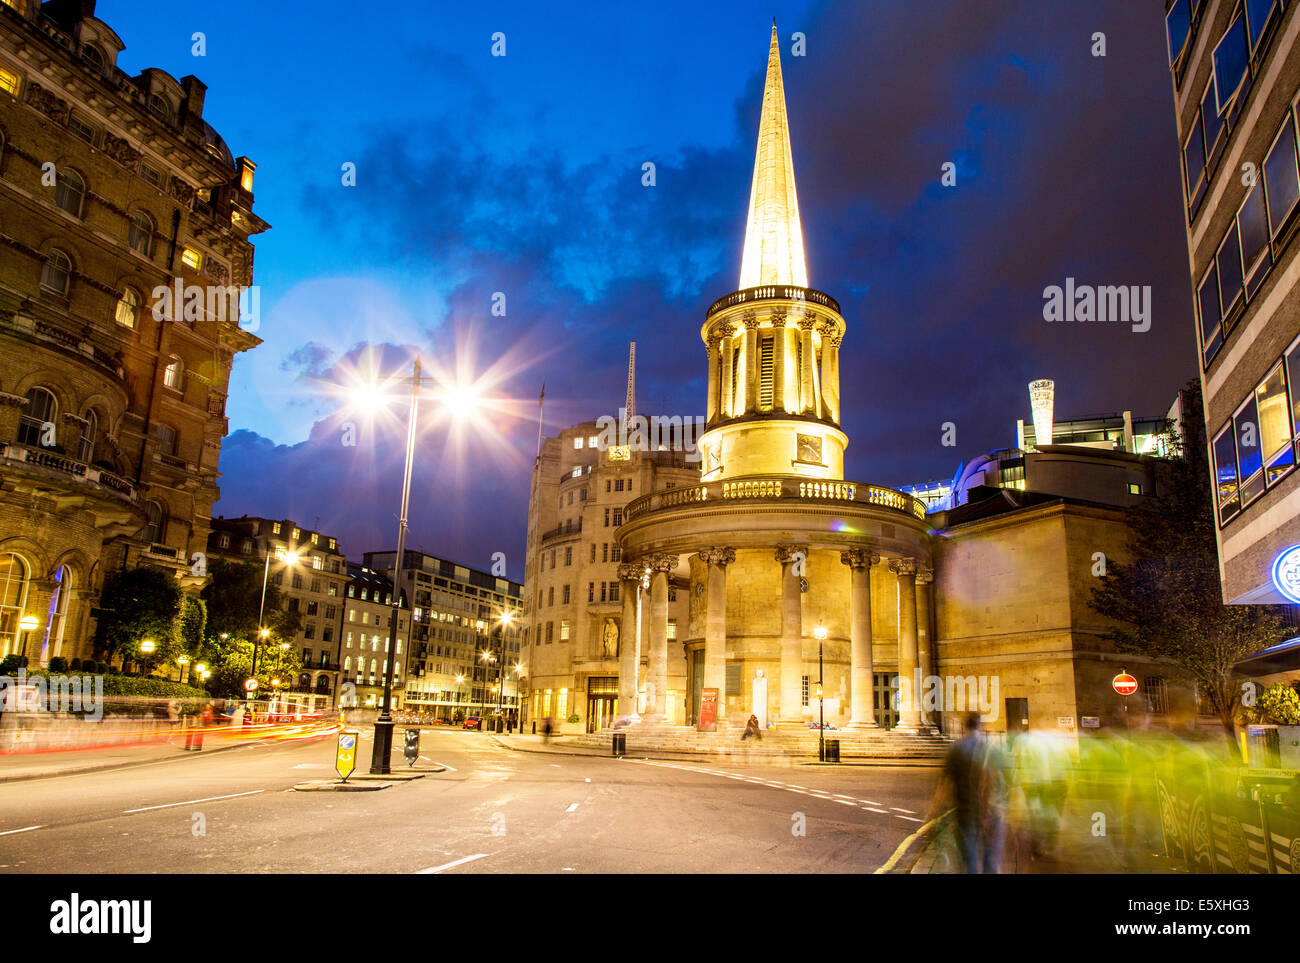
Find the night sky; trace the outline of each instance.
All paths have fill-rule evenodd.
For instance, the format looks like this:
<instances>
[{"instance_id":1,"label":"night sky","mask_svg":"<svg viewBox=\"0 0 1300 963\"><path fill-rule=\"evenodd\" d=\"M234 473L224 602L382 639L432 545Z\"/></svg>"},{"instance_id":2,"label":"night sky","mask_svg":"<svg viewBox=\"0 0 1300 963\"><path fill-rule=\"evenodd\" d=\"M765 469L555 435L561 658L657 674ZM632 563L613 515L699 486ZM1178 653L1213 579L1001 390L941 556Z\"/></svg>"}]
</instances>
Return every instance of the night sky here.
<instances>
[{"instance_id":1,"label":"night sky","mask_svg":"<svg viewBox=\"0 0 1300 963\"><path fill-rule=\"evenodd\" d=\"M410 519L410 546L486 569L493 551L506 551L511 577L521 578L539 387L546 381L546 432L616 411L623 399L628 340L638 340L638 409L686 416L704 413L706 365L698 331L707 305L736 288L772 15L777 17L810 284L838 299L849 328L840 354L848 478L895 486L951 476L960 458L1014 444L1014 420L1029 417L1027 381L1055 378L1058 418L1132 409L1136 415L1162 415L1196 365L1174 116L1160 2L1124 0L1084 3L917 0L848 3L440 4L267 3L263 0L161 5L101 0L96 11L128 44L118 63L131 74L152 65L209 85L204 113L235 153L256 161L256 211L274 227L255 239L263 345L234 362L218 514L287 517L338 536L350 556L394 546L403 443L400 402L376 424L342 408L338 388L376 371L397 375L417 350L437 377L476 380L491 412L476 422L452 422L434 402L424 408ZM1151 285L1152 326L1143 334L1120 324L1044 322L1043 290L1070 277L1085 285ZM956 164L956 187L940 186L942 164ZM806 35L806 57L790 56L793 32ZM941 445L943 423L956 423L957 447ZM206 57L191 56L193 32L205 32ZM493 292L506 294L506 317L491 316ZM496 31L506 34L506 57L490 55ZM641 186L644 162L656 164L656 186ZM343 164L356 164L356 187L341 185ZM344 446L345 422L358 425L356 446ZM1093 56L1095 32L1105 33L1106 56Z\"/></svg>"}]
</instances>

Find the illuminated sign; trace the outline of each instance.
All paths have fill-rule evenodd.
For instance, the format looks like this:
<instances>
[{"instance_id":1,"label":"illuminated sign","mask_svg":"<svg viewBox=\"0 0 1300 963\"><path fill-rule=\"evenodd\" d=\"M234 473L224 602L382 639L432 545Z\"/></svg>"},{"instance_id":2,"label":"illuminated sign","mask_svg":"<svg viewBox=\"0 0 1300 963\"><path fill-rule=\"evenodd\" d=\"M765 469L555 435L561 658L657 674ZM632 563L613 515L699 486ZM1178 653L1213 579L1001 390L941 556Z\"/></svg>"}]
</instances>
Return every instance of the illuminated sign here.
<instances>
[{"instance_id":1,"label":"illuminated sign","mask_svg":"<svg viewBox=\"0 0 1300 963\"><path fill-rule=\"evenodd\" d=\"M1272 571L1272 581L1279 592L1288 600L1293 603L1300 603L1300 544L1289 548L1278 555L1273 564Z\"/></svg>"},{"instance_id":2,"label":"illuminated sign","mask_svg":"<svg viewBox=\"0 0 1300 963\"><path fill-rule=\"evenodd\" d=\"M630 446L625 445L623 446L614 446L609 449L609 461L626 461L630 460L631 452Z\"/></svg>"}]
</instances>

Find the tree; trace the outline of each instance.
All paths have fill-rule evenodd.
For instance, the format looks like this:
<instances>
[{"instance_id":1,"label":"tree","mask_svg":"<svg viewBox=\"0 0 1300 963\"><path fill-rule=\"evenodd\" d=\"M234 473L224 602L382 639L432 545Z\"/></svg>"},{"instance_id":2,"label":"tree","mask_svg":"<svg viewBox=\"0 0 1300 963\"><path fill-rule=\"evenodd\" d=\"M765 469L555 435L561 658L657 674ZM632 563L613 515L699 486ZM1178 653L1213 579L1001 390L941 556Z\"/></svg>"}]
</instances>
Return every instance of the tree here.
<instances>
[{"instance_id":1,"label":"tree","mask_svg":"<svg viewBox=\"0 0 1300 963\"><path fill-rule=\"evenodd\" d=\"M175 577L169 572L150 565L128 570L115 572L107 576L101 598L101 614L98 624L98 645L109 657L120 655L151 667L180 653L180 643L177 638L177 622L181 613L183 593ZM142 654L139 644L146 640L155 642L155 652Z\"/></svg>"},{"instance_id":2,"label":"tree","mask_svg":"<svg viewBox=\"0 0 1300 963\"><path fill-rule=\"evenodd\" d=\"M1282 639L1285 633L1279 606L1224 605L1218 567L1215 521L1199 382L1193 381L1183 391L1182 435L1172 430L1165 435L1173 457L1159 466L1157 493L1129 513L1129 564L1110 563L1107 575L1092 593L1091 607L1119 624L1104 636L1120 650L1155 658L1178 667L1195 679L1231 740L1243 690L1234 675L1236 662Z\"/></svg>"},{"instance_id":3,"label":"tree","mask_svg":"<svg viewBox=\"0 0 1300 963\"><path fill-rule=\"evenodd\" d=\"M262 608L263 571L260 566L217 559L208 564L209 582L200 596L206 602L209 615L206 630L208 638L219 638L224 634L231 638L251 639L259 628L259 612ZM273 635L290 640L298 628L299 615L284 610L284 595L273 582L266 585L265 620Z\"/></svg>"},{"instance_id":4,"label":"tree","mask_svg":"<svg viewBox=\"0 0 1300 963\"><path fill-rule=\"evenodd\" d=\"M207 683L208 690L214 697L237 698L245 695L244 684L252 672L253 642L247 639L228 638L210 643L212 676ZM278 644L263 645L259 653L256 677L259 683L258 698L270 698L274 690L270 680L277 678L284 682L294 681L302 667L299 653L293 646L282 650Z\"/></svg>"}]
</instances>

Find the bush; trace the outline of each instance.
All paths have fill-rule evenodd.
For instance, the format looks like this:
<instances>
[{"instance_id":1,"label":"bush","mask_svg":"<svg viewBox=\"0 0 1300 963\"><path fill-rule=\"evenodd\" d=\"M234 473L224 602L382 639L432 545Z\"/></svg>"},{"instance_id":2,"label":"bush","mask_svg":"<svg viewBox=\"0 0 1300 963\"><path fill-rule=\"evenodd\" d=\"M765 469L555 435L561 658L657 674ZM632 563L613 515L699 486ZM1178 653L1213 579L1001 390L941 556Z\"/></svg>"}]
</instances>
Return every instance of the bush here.
<instances>
[{"instance_id":1,"label":"bush","mask_svg":"<svg viewBox=\"0 0 1300 963\"><path fill-rule=\"evenodd\" d=\"M566 721L570 724L576 724L580 722L580 716L576 713L574 713L569 715Z\"/></svg>"},{"instance_id":2,"label":"bush","mask_svg":"<svg viewBox=\"0 0 1300 963\"><path fill-rule=\"evenodd\" d=\"M1256 704L1248 714L1249 722L1284 725L1300 725L1300 695L1289 685L1279 682L1272 685L1259 696Z\"/></svg>"},{"instance_id":3,"label":"bush","mask_svg":"<svg viewBox=\"0 0 1300 963\"><path fill-rule=\"evenodd\" d=\"M22 664L20 655L15 654L9 654L0 659L0 675L10 676L15 675Z\"/></svg>"},{"instance_id":4,"label":"bush","mask_svg":"<svg viewBox=\"0 0 1300 963\"><path fill-rule=\"evenodd\" d=\"M80 671L82 668L82 660L78 658L71 659L70 670L74 672Z\"/></svg>"},{"instance_id":5,"label":"bush","mask_svg":"<svg viewBox=\"0 0 1300 963\"><path fill-rule=\"evenodd\" d=\"M164 697L182 699L208 699L208 693L201 689L155 677L136 677L117 675L111 675L104 678L104 695Z\"/></svg>"},{"instance_id":6,"label":"bush","mask_svg":"<svg viewBox=\"0 0 1300 963\"><path fill-rule=\"evenodd\" d=\"M68 663L66 658L59 656L50 657L49 664L49 670L54 673L63 673L68 671Z\"/></svg>"}]
</instances>

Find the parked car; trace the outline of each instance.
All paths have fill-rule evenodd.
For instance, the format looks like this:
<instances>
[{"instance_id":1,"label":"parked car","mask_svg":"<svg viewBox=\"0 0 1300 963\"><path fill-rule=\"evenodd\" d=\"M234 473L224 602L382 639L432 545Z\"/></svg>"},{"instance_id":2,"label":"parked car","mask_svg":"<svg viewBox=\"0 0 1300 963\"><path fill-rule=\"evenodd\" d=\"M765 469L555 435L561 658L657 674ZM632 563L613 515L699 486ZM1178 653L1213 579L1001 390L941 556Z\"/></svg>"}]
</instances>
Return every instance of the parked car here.
<instances>
[{"instance_id":1,"label":"parked car","mask_svg":"<svg viewBox=\"0 0 1300 963\"><path fill-rule=\"evenodd\" d=\"M466 718L462 726L463 729L482 730L482 719L478 716L471 716Z\"/></svg>"}]
</instances>

